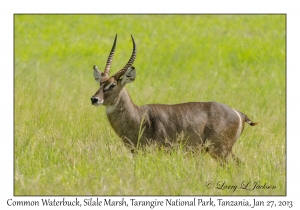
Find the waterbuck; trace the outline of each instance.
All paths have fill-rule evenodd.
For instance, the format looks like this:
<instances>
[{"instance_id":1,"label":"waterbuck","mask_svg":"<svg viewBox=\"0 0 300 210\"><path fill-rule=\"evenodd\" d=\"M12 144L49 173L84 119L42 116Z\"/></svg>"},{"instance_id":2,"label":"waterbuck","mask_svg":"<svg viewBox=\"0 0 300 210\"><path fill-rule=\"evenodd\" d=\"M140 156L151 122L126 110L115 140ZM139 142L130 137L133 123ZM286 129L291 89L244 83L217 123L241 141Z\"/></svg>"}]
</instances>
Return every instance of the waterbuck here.
<instances>
[{"instance_id":1,"label":"waterbuck","mask_svg":"<svg viewBox=\"0 0 300 210\"><path fill-rule=\"evenodd\" d=\"M213 158L227 162L227 158L230 154L237 162L239 161L232 152L232 147L243 131L245 122L252 126L258 124L251 121L245 114L226 105L215 102L190 102L172 105L160 104L150 104L142 106L135 105L127 91L125 85L134 81L136 77L136 69L132 66L136 57L136 44L131 34L133 45L133 51L129 60L125 66L111 77L109 73L115 51L117 39L117 34L116 36L103 73L99 72L97 66L93 67L95 80L100 83L100 87L97 91L91 98L92 105L98 106L103 105L106 107L106 113L109 121L113 129L128 147L135 148L140 145L145 145L151 142L159 143L164 146L168 146L168 142L175 142L182 133L184 135L185 145L189 147L193 147L202 146L209 142L210 146L206 148Z\"/></svg>"}]
</instances>

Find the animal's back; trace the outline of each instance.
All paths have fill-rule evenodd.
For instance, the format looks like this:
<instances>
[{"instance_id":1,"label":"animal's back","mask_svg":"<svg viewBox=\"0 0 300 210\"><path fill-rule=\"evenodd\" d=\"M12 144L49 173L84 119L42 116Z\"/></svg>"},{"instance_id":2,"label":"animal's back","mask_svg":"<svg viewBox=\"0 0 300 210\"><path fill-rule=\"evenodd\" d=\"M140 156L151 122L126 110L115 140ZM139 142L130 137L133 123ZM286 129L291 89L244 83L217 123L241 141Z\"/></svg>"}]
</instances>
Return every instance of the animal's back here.
<instances>
[{"instance_id":1,"label":"animal's back","mask_svg":"<svg viewBox=\"0 0 300 210\"><path fill-rule=\"evenodd\" d=\"M156 104L147 105L140 107L141 111L145 114L145 129L143 135L142 142L146 142L148 139L163 142L166 140L171 141L175 141L178 137L183 135L183 139L187 140L187 145L196 145L203 144L206 140L215 141L217 142L224 138L231 139L235 136L239 125L239 117L231 108L226 105L215 102L191 102L187 103L177 104L172 105Z\"/></svg>"}]
</instances>

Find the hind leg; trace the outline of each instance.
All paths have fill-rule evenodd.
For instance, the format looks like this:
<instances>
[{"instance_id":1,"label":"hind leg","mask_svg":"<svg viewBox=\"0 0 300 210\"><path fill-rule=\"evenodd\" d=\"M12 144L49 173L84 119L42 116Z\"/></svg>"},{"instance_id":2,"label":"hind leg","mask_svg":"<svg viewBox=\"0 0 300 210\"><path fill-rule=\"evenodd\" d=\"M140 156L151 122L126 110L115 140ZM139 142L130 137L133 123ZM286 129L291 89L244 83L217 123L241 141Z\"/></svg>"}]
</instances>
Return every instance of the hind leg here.
<instances>
[{"instance_id":1,"label":"hind leg","mask_svg":"<svg viewBox=\"0 0 300 210\"><path fill-rule=\"evenodd\" d=\"M208 150L209 154L210 152L211 157L212 157L223 167L227 165L228 163L228 157L229 153L228 151L221 148L215 147L210 147Z\"/></svg>"},{"instance_id":2,"label":"hind leg","mask_svg":"<svg viewBox=\"0 0 300 210\"><path fill-rule=\"evenodd\" d=\"M240 165L242 162L239 158L235 156L233 152L231 150L231 155L237 166L241 166Z\"/></svg>"}]
</instances>

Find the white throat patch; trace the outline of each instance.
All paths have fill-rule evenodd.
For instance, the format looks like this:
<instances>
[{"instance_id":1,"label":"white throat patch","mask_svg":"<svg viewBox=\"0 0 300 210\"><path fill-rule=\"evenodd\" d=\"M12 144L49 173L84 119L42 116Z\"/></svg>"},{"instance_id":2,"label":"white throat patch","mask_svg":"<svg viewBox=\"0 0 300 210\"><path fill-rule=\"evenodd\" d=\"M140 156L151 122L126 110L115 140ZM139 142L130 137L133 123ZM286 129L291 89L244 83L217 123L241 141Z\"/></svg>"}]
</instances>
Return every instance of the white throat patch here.
<instances>
[{"instance_id":1,"label":"white throat patch","mask_svg":"<svg viewBox=\"0 0 300 210\"><path fill-rule=\"evenodd\" d=\"M109 114L115 111L116 107L117 106L111 105L113 106L106 106L106 113Z\"/></svg>"}]
</instances>

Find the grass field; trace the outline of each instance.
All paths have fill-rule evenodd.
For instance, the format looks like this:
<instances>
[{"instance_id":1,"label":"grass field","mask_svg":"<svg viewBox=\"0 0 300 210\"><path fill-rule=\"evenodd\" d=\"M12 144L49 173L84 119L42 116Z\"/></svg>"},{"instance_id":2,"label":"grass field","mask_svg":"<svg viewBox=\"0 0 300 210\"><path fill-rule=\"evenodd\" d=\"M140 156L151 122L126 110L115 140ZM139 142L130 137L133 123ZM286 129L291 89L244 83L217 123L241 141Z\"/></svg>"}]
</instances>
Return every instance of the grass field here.
<instances>
[{"instance_id":1,"label":"grass field","mask_svg":"<svg viewBox=\"0 0 300 210\"><path fill-rule=\"evenodd\" d=\"M286 173L285 64L285 15L14 15L15 48L14 97L14 195L286 195ZM244 131L232 150L245 163L237 168L231 160L227 168L222 168L208 154L190 155L179 148L166 153L151 145L144 152L140 152L133 158L109 124L103 107L95 107L91 105L90 98L98 88L93 77L92 66L96 64L103 70L116 33L118 33L118 43L111 71L113 73L122 68L131 55L132 49L130 34L134 36L137 46L137 58L134 64L137 70L137 79L126 87L136 105L155 103L165 103L170 104L191 101L217 101L228 105L247 114L252 120L260 123L254 127L246 126ZM274 189L217 189L227 186L239 186L250 181L248 188L256 182L277 187Z\"/></svg>"}]
</instances>

